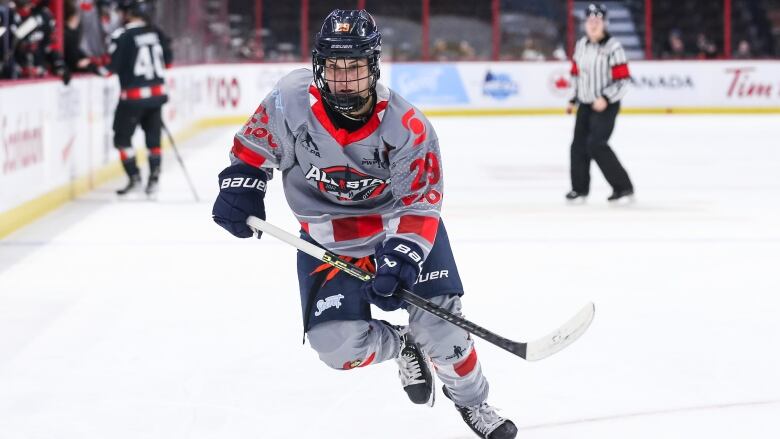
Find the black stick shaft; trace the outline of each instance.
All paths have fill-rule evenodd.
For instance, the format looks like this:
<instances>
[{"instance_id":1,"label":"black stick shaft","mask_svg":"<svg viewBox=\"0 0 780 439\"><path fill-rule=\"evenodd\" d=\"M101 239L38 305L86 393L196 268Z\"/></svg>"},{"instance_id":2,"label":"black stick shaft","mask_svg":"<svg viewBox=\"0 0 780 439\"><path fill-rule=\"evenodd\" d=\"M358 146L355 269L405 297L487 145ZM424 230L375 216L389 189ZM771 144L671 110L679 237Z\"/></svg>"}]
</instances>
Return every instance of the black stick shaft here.
<instances>
[{"instance_id":1,"label":"black stick shaft","mask_svg":"<svg viewBox=\"0 0 780 439\"><path fill-rule=\"evenodd\" d=\"M399 289L394 294L407 303L417 307L470 333L497 346L525 359L526 357L527 344L513 341L498 335L464 318L454 314L423 298L406 289ZM368 281L373 278L372 274L339 258L334 254L326 251L320 259L336 268L364 281Z\"/></svg>"}]
</instances>

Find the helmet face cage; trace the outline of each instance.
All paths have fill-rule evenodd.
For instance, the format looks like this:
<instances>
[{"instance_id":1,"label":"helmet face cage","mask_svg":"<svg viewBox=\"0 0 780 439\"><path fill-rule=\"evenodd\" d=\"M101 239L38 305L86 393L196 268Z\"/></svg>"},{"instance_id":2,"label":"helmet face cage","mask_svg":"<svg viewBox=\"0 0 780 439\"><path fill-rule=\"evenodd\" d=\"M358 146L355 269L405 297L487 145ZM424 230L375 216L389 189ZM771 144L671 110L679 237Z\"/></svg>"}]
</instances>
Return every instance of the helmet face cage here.
<instances>
[{"instance_id":1,"label":"helmet face cage","mask_svg":"<svg viewBox=\"0 0 780 439\"><path fill-rule=\"evenodd\" d=\"M324 100L334 109L341 113L352 113L363 107L369 100L374 93L379 75L379 69L378 56L356 58L350 57L341 57L325 58L314 54L312 63L315 84Z\"/></svg>"},{"instance_id":2,"label":"helmet face cage","mask_svg":"<svg viewBox=\"0 0 780 439\"><path fill-rule=\"evenodd\" d=\"M324 100L335 110L341 113L354 113L364 106L375 92L376 84L380 76L379 61L381 50L381 36L371 15L363 10L333 10L325 20L320 31L315 38L312 54L312 67L315 84Z\"/></svg>"}]
</instances>

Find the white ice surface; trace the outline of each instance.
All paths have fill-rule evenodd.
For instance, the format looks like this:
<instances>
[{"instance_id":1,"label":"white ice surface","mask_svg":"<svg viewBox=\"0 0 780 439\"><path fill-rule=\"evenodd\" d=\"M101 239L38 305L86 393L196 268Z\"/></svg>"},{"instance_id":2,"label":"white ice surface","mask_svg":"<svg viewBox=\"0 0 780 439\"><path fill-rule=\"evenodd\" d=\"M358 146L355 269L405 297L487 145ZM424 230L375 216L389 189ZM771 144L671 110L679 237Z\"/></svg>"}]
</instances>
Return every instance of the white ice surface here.
<instances>
[{"instance_id":1,"label":"white ice surface","mask_svg":"<svg viewBox=\"0 0 780 439\"><path fill-rule=\"evenodd\" d=\"M587 334L561 353L531 364L478 340L478 352L491 385L490 402L518 424L521 438L715 438L780 438L780 124L777 116L620 116L612 144L636 183L637 204L626 207L607 206L608 187L594 165L591 198L585 206L566 206L562 196L568 189L568 149L574 120L565 117L439 118L433 120L441 141L446 181L444 216L467 292L464 301L466 317L506 337L523 341L547 334L590 300L596 302L597 315ZM327 369L302 339L294 249L268 237L259 241L234 239L210 220L211 201L217 192L216 175L225 166L233 129L216 129L179 146L204 201L196 205L172 156L166 156L160 202L117 201L112 193L121 180L93 192L0 241L0 439L361 438L416 439L473 437L441 392L434 409L408 403L391 362L347 372ZM267 199L268 220L291 231L298 230L275 178ZM387 316L403 323L403 312Z\"/></svg>"}]
</instances>

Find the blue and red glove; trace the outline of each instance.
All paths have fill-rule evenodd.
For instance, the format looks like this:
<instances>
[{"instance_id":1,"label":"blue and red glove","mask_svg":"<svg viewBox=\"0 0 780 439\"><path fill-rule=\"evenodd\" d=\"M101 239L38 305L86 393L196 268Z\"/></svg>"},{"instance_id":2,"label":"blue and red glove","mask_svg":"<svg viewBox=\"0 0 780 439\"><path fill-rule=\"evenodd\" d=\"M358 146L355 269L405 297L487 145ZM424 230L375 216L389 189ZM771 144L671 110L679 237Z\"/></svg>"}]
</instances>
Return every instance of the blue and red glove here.
<instances>
[{"instance_id":1,"label":"blue and red glove","mask_svg":"<svg viewBox=\"0 0 780 439\"><path fill-rule=\"evenodd\" d=\"M253 236L253 231L246 224L247 218L251 215L265 220L264 198L266 191L267 174L259 168L244 164L238 164L227 167L219 175L220 192L213 205L212 216L214 221L236 237L245 238ZM258 239L262 234L258 232Z\"/></svg>"},{"instance_id":2,"label":"blue and red glove","mask_svg":"<svg viewBox=\"0 0 780 439\"><path fill-rule=\"evenodd\" d=\"M398 288L412 289L422 269L423 253L421 248L415 243L394 237L382 245L378 246L375 256L377 268L375 276L373 280L364 284L361 289L366 300L385 311L392 311L401 308L404 302L393 294Z\"/></svg>"}]
</instances>

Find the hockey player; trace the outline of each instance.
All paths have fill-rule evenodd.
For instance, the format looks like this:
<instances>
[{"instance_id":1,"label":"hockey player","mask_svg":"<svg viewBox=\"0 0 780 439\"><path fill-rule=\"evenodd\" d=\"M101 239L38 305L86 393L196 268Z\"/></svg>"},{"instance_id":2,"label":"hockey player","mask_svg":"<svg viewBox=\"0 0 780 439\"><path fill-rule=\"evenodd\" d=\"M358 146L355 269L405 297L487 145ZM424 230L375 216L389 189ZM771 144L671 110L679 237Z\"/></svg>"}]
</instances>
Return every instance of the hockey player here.
<instances>
[{"instance_id":1,"label":"hockey player","mask_svg":"<svg viewBox=\"0 0 780 439\"><path fill-rule=\"evenodd\" d=\"M463 289L440 212L443 195L442 169L437 135L424 114L379 82L380 34L372 17L364 10L335 10L326 18L314 42L312 69L297 69L281 79L234 138L230 165L219 174L220 192L213 206L213 219L232 234L243 239L254 235L245 222L249 214L265 219L264 194L274 168L281 170L286 199L301 226L301 236L361 267L375 271L375 278L366 284L300 252L298 256L298 270L304 330L321 360L332 368L346 370L395 359L403 387L411 400L421 405L433 399L433 377L426 358L434 362L436 374L443 383L445 396L452 400L468 426L481 438L500 439L515 438L517 429L510 420L500 417L487 402L488 386L469 333L413 307L408 307L409 326L397 327L372 318L369 303L389 312L405 306L393 293L399 287L410 289L452 313L460 314Z\"/></svg>"},{"instance_id":2,"label":"hockey player","mask_svg":"<svg viewBox=\"0 0 780 439\"><path fill-rule=\"evenodd\" d=\"M60 77L66 86L71 78L71 73L66 67L61 51L55 47L53 34L56 26L54 17L48 6L49 0L18 0L17 5L17 11L21 19L21 24L17 27L15 59L20 69L22 78L41 78L50 73Z\"/></svg>"},{"instance_id":3,"label":"hockey player","mask_svg":"<svg viewBox=\"0 0 780 439\"><path fill-rule=\"evenodd\" d=\"M20 74L20 70L16 62L14 55L16 47L16 40L15 36L18 27L21 23L21 18L17 12L14 3L5 4L0 1L0 79L16 79Z\"/></svg>"},{"instance_id":4,"label":"hockey player","mask_svg":"<svg viewBox=\"0 0 780 439\"><path fill-rule=\"evenodd\" d=\"M148 196L156 193L160 175L161 159L160 141L162 122L162 105L168 100L164 83L166 68L172 61L172 55L167 37L158 29L150 24L152 5L148 0L120 0L119 7L124 16L125 25L113 33L109 51L111 58L109 69L118 75L121 88L120 99L115 112L113 128L115 146L119 151L123 167L129 178L128 184L116 193L123 195L141 189L141 178L131 141L135 129L140 124L145 134L146 145L149 153L149 177L145 191Z\"/></svg>"}]
</instances>

